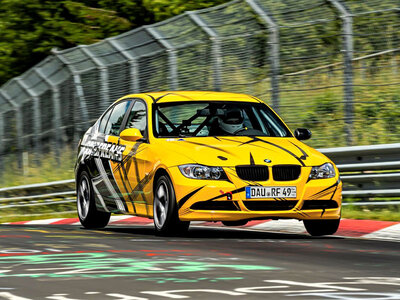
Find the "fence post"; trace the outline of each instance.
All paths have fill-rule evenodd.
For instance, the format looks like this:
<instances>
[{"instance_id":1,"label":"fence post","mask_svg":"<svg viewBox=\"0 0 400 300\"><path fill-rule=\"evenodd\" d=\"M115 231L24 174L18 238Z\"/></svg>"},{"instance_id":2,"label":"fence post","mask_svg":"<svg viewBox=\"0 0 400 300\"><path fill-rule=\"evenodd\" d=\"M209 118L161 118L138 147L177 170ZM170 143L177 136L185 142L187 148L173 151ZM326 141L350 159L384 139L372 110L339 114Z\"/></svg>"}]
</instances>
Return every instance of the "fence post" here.
<instances>
[{"instance_id":1,"label":"fence post","mask_svg":"<svg viewBox=\"0 0 400 300\"><path fill-rule=\"evenodd\" d=\"M16 114L16 124L17 142L18 168L22 170L22 162L23 142L23 127L22 123L23 119L22 115L21 106L19 105L13 100L11 98L6 91L0 89L0 93L7 102L13 107Z\"/></svg>"},{"instance_id":2,"label":"fence post","mask_svg":"<svg viewBox=\"0 0 400 300\"><path fill-rule=\"evenodd\" d=\"M89 116L83 89L81 82L80 74L74 70L74 68L54 49L53 48L52 52L55 56L62 64L66 66L69 72L73 78L75 90L76 95L78 99L82 117L83 121L83 123L88 123L89 121ZM78 134L82 134L83 129L82 128L81 121L80 123L79 121L80 125L75 125L75 129L80 132Z\"/></svg>"},{"instance_id":3,"label":"fence post","mask_svg":"<svg viewBox=\"0 0 400 300\"><path fill-rule=\"evenodd\" d=\"M217 92L221 90L221 82L222 84L221 77L222 62L221 53L221 45L219 37L216 31L208 26L206 22L194 11L190 11L186 13L194 23L202 29L209 37L212 43L213 68L213 74L214 88Z\"/></svg>"},{"instance_id":4,"label":"fence post","mask_svg":"<svg viewBox=\"0 0 400 300\"><path fill-rule=\"evenodd\" d=\"M62 138L63 134L61 118L61 111L60 94L58 89L56 85L51 82L39 69L35 68L34 70L37 75L51 88L52 92L53 111L54 115L53 122L54 137L55 145L55 151L57 163L61 162L60 161L60 154L62 146Z\"/></svg>"},{"instance_id":5,"label":"fence post","mask_svg":"<svg viewBox=\"0 0 400 300\"><path fill-rule=\"evenodd\" d=\"M138 66L137 59L132 54L125 50L123 48L118 41L119 40L111 39L106 39L105 41L109 43L112 47L120 52L127 60L130 67L130 88L133 93L139 93L140 91L140 82L138 74L139 70L138 71Z\"/></svg>"},{"instance_id":6,"label":"fence post","mask_svg":"<svg viewBox=\"0 0 400 300\"><path fill-rule=\"evenodd\" d=\"M85 46L78 46L93 62L97 67L100 73L101 89L101 98L103 109L106 110L110 103L109 90L108 70L106 66L93 54L89 47Z\"/></svg>"},{"instance_id":7,"label":"fence post","mask_svg":"<svg viewBox=\"0 0 400 300\"><path fill-rule=\"evenodd\" d=\"M329 0L335 8L339 11L342 22L342 29L344 38L343 42L344 50L343 48L344 56L344 93L345 101L344 105L345 121L345 128L346 140L348 146L353 145L354 141L353 135L354 129L353 119L354 117L354 104L353 81L353 68L352 64L353 56L353 21L351 13L346 7L343 3L337 0Z\"/></svg>"},{"instance_id":8,"label":"fence post","mask_svg":"<svg viewBox=\"0 0 400 300\"><path fill-rule=\"evenodd\" d=\"M16 81L20 86L21 88L25 90L32 99L33 105L33 113L34 121L33 119L34 127L34 136L33 141L34 139L35 157L35 163L40 166L40 158L42 153L41 144L40 138L42 130L41 125L41 116L39 98L36 94L32 92L26 84L21 78L17 77Z\"/></svg>"},{"instance_id":9,"label":"fence post","mask_svg":"<svg viewBox=\"0 0 400 300\"><path fill-rule=\"evenodd\" d=\"M280 108L279 81L280 65L280 57L279 30L279 26L275 20L258 4L257 0L244 0L260 18L263 23L268 27L269 32L268 43L271 51L270 56L271 90L272 105L275 111L279 114Z\"/></svg>"},{"instance_id":10,"label":"fence post","mask_svg":"<svg viewBox=\"0 0 400 300\"><path fill-rule=\"evenodd\" d=\"M166 50L168 54L169 75L169 79L170 89L173 90L178 90L178 76L177 61L177 57L175 52L175 48L171 45L171 43L166 40L160 35L158 31L153 28L149 26L144 26L145 30L157 40Z\"/></svg>"}]
</instances>

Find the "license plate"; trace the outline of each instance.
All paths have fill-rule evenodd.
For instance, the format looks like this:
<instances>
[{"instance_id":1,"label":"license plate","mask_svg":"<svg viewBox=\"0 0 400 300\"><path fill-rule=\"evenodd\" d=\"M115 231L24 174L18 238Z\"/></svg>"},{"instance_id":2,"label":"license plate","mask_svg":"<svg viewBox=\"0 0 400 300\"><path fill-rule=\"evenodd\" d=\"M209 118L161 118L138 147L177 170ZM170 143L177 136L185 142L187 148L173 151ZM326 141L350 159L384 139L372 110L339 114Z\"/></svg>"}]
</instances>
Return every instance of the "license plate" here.
<instances>
[{"instance_id":1,"label":"license plate","mask_svg":"<svg viewBox=\"0 0 400 300\"><path fill-rule=\"evenodd\" d=\"M246 188L246 199L267 198L296 198L297 196L297 190L295 186L277 186L273 187L255 186L249 186L247 187Z\"/></svg>"}]
</instances>

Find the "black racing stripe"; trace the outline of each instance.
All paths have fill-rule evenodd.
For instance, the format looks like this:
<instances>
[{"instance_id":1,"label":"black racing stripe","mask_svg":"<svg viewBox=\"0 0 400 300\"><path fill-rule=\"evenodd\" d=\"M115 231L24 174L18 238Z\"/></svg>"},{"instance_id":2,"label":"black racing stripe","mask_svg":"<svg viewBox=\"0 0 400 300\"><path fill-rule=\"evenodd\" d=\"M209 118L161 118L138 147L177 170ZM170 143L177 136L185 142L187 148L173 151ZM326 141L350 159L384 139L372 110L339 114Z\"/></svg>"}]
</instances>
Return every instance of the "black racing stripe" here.
<instances>
[{"instance_id":1,"label":"black racing stripe","mask_svg":"<svg viewBox=\"0 0 400 300\"><path fill-rule=\"evenodd\" d=\"M117 194L118 195L112 195L112 197L115 197L119 199L123 204L125 211L128 211L127 208L124 198L122 197L122 193L118 185L115 180L114 174L108 159L102 158L100 159L104 169L106 171L106 175Z\"/></svg>"},{"instance_id":2,"label":"black racing stripe","mask_svg":"<svg viewBox=\"0 0 400 300\"><path fill-rule=\"evenodd\" d=\"M311 197L318 196L323 193L334 187L337 187L339 183L339 179L335 184L332 185L317 193L311 196Z\"/></svg>"},{"instance_id":3,"label":"black racing stripe","mask_svg":"<svg viewBox=\"0 0 400 300\"><path fill-rule=\"evenodd\" d=\"M251 152L250 153L250 165L255 165L255 162Z\"/></svg>"},{"instance_id":4,"label":"black racing stripe","mask_svg":"<svg viewBox=\"0 0 400 300\"><path fill-rule=\"evenodd\" d=\"M147 148L141 148L139 152L138 150L141 144L142 146L143 144L143 142L137 142L132 148L131 150L123 159L117 166L113 171L115 172L118 171L119 168L121 168L121 166L128 163L131 158L145 149ZM126 170L129 171L129 168Z\"/></svg>"},{"instance_id":5,"label":"black racing stripe","mask_svg":"<svg viewBox=\"0 0 400 300\"><path fill-rule=\"evenodd\" d=\"M181 198L181 199L178 203L178 209L180 209L191 197L203 188L206 186L203 186L193 191Z\"/></svg>"},{"instance_id":6,"label":"black racing stripe","mask_svg":"<svg viewBox=\"0 0 400 300\"><path fill-rule=\"evenodd\" d=\"M301 210L297 208L296 210L300 212L303 216L310 217L310 215L305 212L301 211L299 211Z\"/></svg>"},{"instance_id":7,"label":"black racing stripe","mask_svg":"<svg viewBox=\"0 0 400 300\"><path fill-rule=\"evenodd\" d=\"M222 138L220 139L225 140L227 141L239 143L241 144L243 142L236 140L234 140L226 138ZM267 149L267 148L260 145L252 144L252 146L260 148Z\"/></svg>"},{"instance_id":8,"label":"black racing stripe","mask_svg":"<svg viewBox=\"0 0 400 300\"><path fill-rule=\"evenodd\" d=\"M132 204L134 211L135 214L136 212L136 208L133 202L132 196L131 195L132 187L130 186L130 182L128 178L127 173L124 166L118 170L121 178L122 178L122 182L125 189L128 195L128 197L130 201ZM129 189L128 190L127 184L129 185ZM122 168L122 172L121 170ZM124 177L125 175L125 179Z\"/></svg>"},{"instance_id":9,"label":"black racing stripe","mask_svg":"<svg viewBox=\"0 0 400 300\"><path fill-rule=\"evenodd\" d=\"M216 150L229 154L233 154L231 153L230 152L223 149L219 148L215 146L210 145L196 142L190 141L185 140L185 142L197 145L206 147Z\"/></svg>"},{"instance_id":10,"label":"black racing stripe","mask_svg":"<svg viewBox=\"0 0 400 300\"><path fill-rule=\"evenodd\" d=\"M185 98L189 100L193 100L193 99L187 96L179 94L180 93L175 93L172 92L165 94L159 97L154 100L152 100L156 103L164 97L170 95L174 95L179 96Z\"/></svg>"},{"instance_id":11,"label":"black racing stripe","mask_svg":"<svg viewBox=\"0 0 400 300\"><path fill-rule=\"evenodd\" d=\"M156 103L156 99L151 95L149 94L145 94L148 96L152 99L154 103Z\"/></svg>"},{"instance_id":12,"label":"black racing stripe","mask_svg":"<svg viewBox=\"0 0 400 300\"><path fill-rule=\"evenodd\" d=\"M331 198L329 199L332 200L338 188L338 187L337 185L333 193L332 194Z\"/></svg>"},{"instance_id":13,"label":"black racing stripe","mask_svg":"<svg viewBox=\"0 0 400 300\"><path fill-rule=\"evenodd\" d=\"M133 199L134 202L139 195L143 195L142 198L144 195L143 190L151 180L153 177L155 173L153 172L152 172L146 176L132 189ZM146 204L148 203L146 202L145 202ZM147 205L146 206L147 208Z\"/></svg>"},{"instance_id":14,"label":"black racing stripe","mask_svg":"<svg viewBox=\"0 0 400 300\"><path fill-rule=\"evenodd\" d=\"M147 201L145 196L143 192L142 193L143 189L141 182L139 171L139 168L138 163L136 157L132 157L133 162L135 166L135 170L137 182L138 182L138 188L141 193L140 193L142 197L143 202L146 203L146 211L147 209ZM145 212L148 214L148 211Z\"/></svg>"},{"instance_id":15,"label":"black racing stripe","mask_svg":"<svg viewBox=\"0 0 400 300\"><path fill-rule=\"evenodd\" d=\"M325 208L323 208L321 214L320 218L321 217L323 216L325 212Z\"/></svg>"},{"instance_id":16,"label":"black racing stripe","mask_svg":"<svg viewBox=\"0 0 400 300\"><path fill-rule=\"evenodd\" d=\"M254 182L248 181L241 179L234 171L233 172L234 168L231 168L232 173L229 173L230 176L233 176L243 181L248 185L256 185L261 186L261 184ZM231 180L230 181L228 177L228 181L232 183L234 183Z\"/></svg>"},{"instance_id":17,"label":"black racing stripe","mask_svg":"<svg viewBox=\"0 0 400 300\"><path fill-rule=\"evenodd\" d=\"M239 146L256 142L262 142L271 145L280 149L286 152L298 160L302 165L303 166L305 166L304 162L299 157L289 150L286 149L276 144L260 139L256 137L252 137L249 141L241 143Z\"/></svg>"},{"instance_id":18,"label":"black racing stripe","mask_svg":"<svg viewBox=\"0 0 400 300\"><path fill-rule=\"evenodd\" d=\"M309 157L309 155L301 148L297 145L295 143L291 142L292 144L302 152L303 156L300 157L300 159L304 160L308 159L306 158Z\"/></svg>"},{"instance_id":19,"label":"black racing stripe","mask_svg":"<svg viewBox=\"0 0 400 300\"><path fill-rule=\"evenodd\" d=\"M125 176L125 180L123 180L123 183L125 188L129 194L129 198L133 206L134 212L136 212L136 208L134 202L134 198L132 198L131 194L133 190L130 184L130 182L128 176L129 171L132 163L132 157L133 157L138 153L138 149L142 143L143 142L138 142L132 148L129 154L124 157L122 161L118 164L116 168L114 168L113 172L118 172L123 171ZM125 182L127 182L131 190L130 193L126 187ZM127 209L125 201L123 200L124 205Z\"/></svg>"},{"instance_id":20,"label":"black racing stripe","mask_svg":"<svg viewBox=\"0 0 400 300\"><path fill-rule=\"evenodd\" d=\"M266 104L264 102L254 96L250 95L249 96L258 102L261 103Z\"/></svg>"},{"instance_id":21,"label":"black racing stripe","mask_svg":"<svg viewBox=\"0 0 400 300\"><path fill-rule=\"evenodd\" d=\"M317 199L318 199L329 195L333 192L329 190L325 192L317 195L318 196L312 196L311 195L310 200Z\"/></svg>"},{"instance_id":22,"label":"black racing stripe","mask_svg":"<svg viewBox=\"0 0 400 300\"><path fill-rule=\"evenodd\" d=\"M166 94L165 94L157 98L156 98L154 102L156 103L164 97L173 93L168 93Z\"/></svg>"}]
</instances>

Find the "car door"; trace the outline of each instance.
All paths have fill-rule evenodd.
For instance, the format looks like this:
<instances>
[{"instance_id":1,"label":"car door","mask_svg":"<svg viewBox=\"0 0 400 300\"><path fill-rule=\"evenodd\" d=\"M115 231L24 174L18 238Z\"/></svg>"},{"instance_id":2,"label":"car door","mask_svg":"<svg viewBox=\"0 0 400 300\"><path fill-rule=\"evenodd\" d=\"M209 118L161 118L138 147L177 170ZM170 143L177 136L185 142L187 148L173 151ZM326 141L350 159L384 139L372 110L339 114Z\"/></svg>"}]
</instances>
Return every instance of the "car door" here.
<instances>
[{"instance_id":1,"label":"car door","mask_svg":"<svg viewBox=\"0 0 400 300\"><path fill-rule=\"evenodd\" d=\"M143 137L135 142L119 139L119 144L125 146L124 157L121 162L112 162L113 174L116 181L122 192L125 204L129 212L138 215L145 216L149 216L149 206L151 187L149 187L150 176L150 171L152 168L152 163L149 159L149 148L147 127L147 107L145 102L140 99L136 99L131 107L125 124L124 129L131 128L139 129Z\"/></svg>"},{"instance_id":2,"label":"car door","mask_svg":"<svg viewBox=\"0 0 400 300\"><path fill-rule=\"evenodd\" d=\"M103 116L99 123L97 131L93 138L94 145L93 156L93 167L97 170L96 175L92 180L94 191L98 202L104 210L112 212L130 212L125 204L122 193L113 175L113 165L123 160L123 153L125 146L119 145L119 133L127 117L127 113L132 104L132 100L122 100L111 107Z\"/></svg>"}]
</instances>

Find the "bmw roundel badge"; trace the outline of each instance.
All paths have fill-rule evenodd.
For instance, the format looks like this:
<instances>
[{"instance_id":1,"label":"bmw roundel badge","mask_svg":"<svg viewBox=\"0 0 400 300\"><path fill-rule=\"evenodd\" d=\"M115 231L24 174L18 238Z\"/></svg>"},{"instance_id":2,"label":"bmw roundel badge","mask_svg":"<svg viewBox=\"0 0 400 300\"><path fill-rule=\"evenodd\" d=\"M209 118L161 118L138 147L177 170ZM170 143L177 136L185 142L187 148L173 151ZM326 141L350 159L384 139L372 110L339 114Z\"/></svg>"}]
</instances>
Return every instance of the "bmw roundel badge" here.
<instances>
[{"instance_id":1,"label":"bmw roundel badge","mask_svg":"<svg viewBox=\"0 0 400 300\"><path fill-rule=\"evenodd\" d=\"M272 161L268 159L265 159L264 162L267 163L271 163Z\"/></svg>"}]
</instances>

